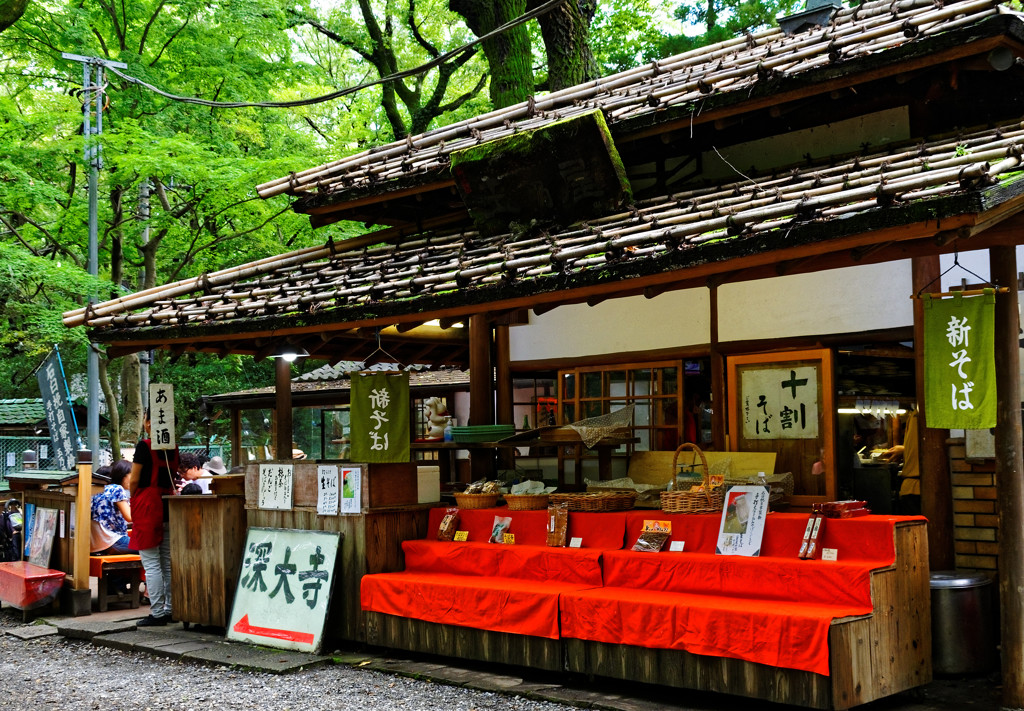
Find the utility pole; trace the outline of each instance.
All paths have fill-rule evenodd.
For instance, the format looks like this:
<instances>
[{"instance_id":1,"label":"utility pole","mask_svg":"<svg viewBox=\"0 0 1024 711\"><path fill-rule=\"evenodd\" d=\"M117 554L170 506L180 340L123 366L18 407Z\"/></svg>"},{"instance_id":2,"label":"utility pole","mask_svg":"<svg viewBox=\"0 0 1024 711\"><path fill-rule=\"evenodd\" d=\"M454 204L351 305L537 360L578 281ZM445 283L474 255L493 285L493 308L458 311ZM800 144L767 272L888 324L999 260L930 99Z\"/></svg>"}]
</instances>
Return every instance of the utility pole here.
<instances>
[{"instance_id":1,"label":"utility pole","mask_svg":"<svg viewBox=\"0 0 1024 711\"><path fill-rule=\"evenodd\" d=\"M83 110L84 160L89 169L88 198L89 217L88 234L88 272L94 277L98 277L98 178L102 165L101 145L98 138L102 133L102 115L104 100L104 67L128 68L126 64L93 57L88 57L62 52L62 58L83 63ZM87 448L92 452L92 462L99 463L99 372L98 351L95 344L89 343L87 366L88 388ZM95 288L89 296L89 305L98 302Z\"/></svg>"}]
</instances>

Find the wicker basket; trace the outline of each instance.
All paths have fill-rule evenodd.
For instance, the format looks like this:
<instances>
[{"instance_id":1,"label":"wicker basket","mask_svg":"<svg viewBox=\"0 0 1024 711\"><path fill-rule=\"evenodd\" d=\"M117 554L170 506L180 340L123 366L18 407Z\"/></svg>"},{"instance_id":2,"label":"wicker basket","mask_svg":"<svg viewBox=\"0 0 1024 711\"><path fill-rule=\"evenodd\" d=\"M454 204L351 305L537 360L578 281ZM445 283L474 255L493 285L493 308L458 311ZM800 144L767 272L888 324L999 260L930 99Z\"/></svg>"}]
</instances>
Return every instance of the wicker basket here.
<instances>
[{"instance_id":1,"label":"wicker basket","mask_svg":"<svg viewBox=\"0 0 1024 711\"><path fill-rule=\"evenodd\" d=\"M633 508L636 498L636 491L612 491L614 492L590 493L575 493L553 494L549 495L550 503L567 503L570 512L607 512L628 510Z\"/></svg>"},{"instance_id":2,"label":"wicker basket","mask_svg":"<svg viewBox=\"0 0 1024 711\"><path fill-rule=\"evenodd\" d=\"M690 443L684 443L677 448L672 462L671 476L675 477L680 452L691 450L700 458L703 472L703 491L698 492L684 491L671 491L661 492L660 496L662 509L667 513L716 513L721 512L724 501L724 487L718 487L712 488L710 479L709 468L703 452L697 445Z\"/></svg>"},{"instance_id":3,"label":"wicker basket","mask_svg":"<svg viewBox=\"0 0 1024 711\"><path fill-rule=\"evenodd\" d=\"M500 494L496 493L490 494L478 494L454 493L457 505L461 509L482 509L496 507Z\"/></svg>"},{"instance_id":4,"label":"wicker basket","mask_svg":"<svg viewBox=\"0 0 1024 711\"><path fill-rule=\"evenodd\" d=\"M533 510L544 509L548 506L549 498L549 494L544 493L540 494L520 494L516 495L508 494L504 496L506 502L509 510Z\"/></svg>"}]
</instances>

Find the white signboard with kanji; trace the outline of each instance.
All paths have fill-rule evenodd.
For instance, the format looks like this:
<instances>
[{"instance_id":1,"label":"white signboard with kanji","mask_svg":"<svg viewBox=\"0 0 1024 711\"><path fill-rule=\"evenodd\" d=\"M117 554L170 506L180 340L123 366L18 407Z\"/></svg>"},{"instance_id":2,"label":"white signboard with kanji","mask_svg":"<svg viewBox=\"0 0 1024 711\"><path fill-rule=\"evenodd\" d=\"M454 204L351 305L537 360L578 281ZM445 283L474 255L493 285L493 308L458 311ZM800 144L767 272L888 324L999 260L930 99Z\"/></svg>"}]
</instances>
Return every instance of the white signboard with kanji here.
<instances>
[{"instance_id":1,"label":"white signboard with kanji","mask_svg":"<svg viewBox=\"0 0 1024 711\"><path fill-rule=\"evenodd\" d=\"M151 383L149 393L151 450L172 450L176 448L174 400L173 385L165 383Z\"/></svg>"},{"instance_id":2,"label":"white signboard with kanji","mask_svg":"<svg viewBox=\"0 0 1024 711\"><path fill-rule=\"evenodd\" d=\"M812 366L754 369L747 369L742 372L741 390L742 394L741 415L744 439L814 439L818 437L818 366Z\"/></svg>"},{"instance_id":3,"label":"white signboard with kanji","mask_svg":"<svg viewBox=\"0 0 1024 711\"><path fill-rule=\"evenodd\" d=\"M337 515L339 511L339 473L338 466L321 464L317 468L317 514L322 515Z\"/></svg>"},{"instance_id":4,"label":"white signboard with kanji","mask_svg":"<svg viewBox=\"0 0 1024 711\"><path fill-rule=\"evenodd\" d=\"M226 636L230 640L313 653L320 652L334 578L335 565L342 534L335 532L252 527L248 529L239 579Z\"/></svg>"},{"instance_id":5,"label":"white signboard with kanji","mask_svg":"<svg viewBox=\"0 0 1024 711\"><path fill-rule=\"evenodd\" d=\"M265 509L290 510L293 505L293 490L294 466L290 464L280 464L269 463L260 465L259 472L258 508Z\"/></svg>"}]
</instances>

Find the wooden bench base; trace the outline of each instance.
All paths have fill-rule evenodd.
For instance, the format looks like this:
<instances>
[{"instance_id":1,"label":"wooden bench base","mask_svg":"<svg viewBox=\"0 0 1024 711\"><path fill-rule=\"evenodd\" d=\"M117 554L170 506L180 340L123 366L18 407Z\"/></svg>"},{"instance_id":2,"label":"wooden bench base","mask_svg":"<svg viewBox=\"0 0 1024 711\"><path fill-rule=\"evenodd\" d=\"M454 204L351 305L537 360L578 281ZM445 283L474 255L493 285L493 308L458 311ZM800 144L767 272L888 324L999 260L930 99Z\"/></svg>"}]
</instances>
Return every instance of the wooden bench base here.
<instances>
[{"instance_id":1,"label":"wooden bench base","mask_svg":"<svg viewBox=\"0 0 1024 711\"><path fill-rule=\"evenodd\" d=\"M524 666L551 671L564 671L562 640L447 625L373 612L364 612L367 644L401 650L519 666Z\"/></svg>"},{"instance_id":2,"label":"wooden bench base","mask_svg":"<svg viewBox=\"0 0 1024 711\"><path fill-rule=\"evenodd\" d=\"M98 611L105 612L111 602L128 602L131 609L137 609L140 605L140 594L139 590L143 571L140 555L107 555L107 556L90 556L90 576L98 578ZM128 579L129 583L129 593L114 593L109 591L109 577L113 573Z\"/></svg>"}]
</instances>

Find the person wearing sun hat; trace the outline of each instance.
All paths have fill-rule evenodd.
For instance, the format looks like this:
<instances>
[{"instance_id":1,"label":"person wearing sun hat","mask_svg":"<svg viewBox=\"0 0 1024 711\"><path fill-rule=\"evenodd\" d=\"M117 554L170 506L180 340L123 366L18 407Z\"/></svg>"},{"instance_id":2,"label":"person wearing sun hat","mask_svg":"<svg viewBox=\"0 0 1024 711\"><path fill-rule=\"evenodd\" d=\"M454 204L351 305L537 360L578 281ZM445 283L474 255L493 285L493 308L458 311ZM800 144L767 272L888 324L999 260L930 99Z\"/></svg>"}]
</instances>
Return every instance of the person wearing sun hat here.
<instances>
[{"instance_id":1,"label":"person wearing sun hat","mask_svg":"<svg viewBox=\"0 0 1024 711\"><path fill-rule=\"evenodd\" d=\"M203 464L202 468L211 474L218 475L222 475L227 473L227 469L221 456L214 456Z\"/></svg>"}]
</instances>

